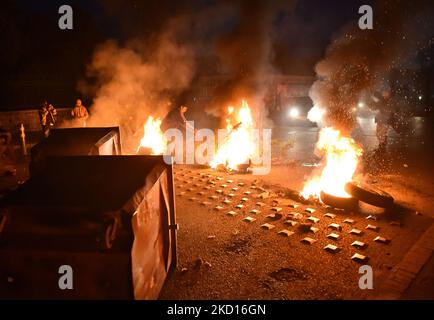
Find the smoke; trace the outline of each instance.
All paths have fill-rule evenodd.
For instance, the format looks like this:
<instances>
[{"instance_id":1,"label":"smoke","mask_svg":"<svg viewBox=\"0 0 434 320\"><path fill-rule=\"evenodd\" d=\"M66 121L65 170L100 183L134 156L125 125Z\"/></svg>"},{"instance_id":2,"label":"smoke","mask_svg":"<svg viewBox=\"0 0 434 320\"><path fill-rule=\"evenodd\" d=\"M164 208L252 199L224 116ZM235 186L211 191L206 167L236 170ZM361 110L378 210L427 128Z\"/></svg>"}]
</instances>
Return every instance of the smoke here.
<instances>
[{"instance_id":1,"label":"smoke","mask_svg":"<svg viewBox=\"0 0 434 320\"><path fill-rule=\"evenodd\" d=\"M88 67L88 76L96 81L96 90L91 111L91 115L87 122L87 126L120 126L124 145L126 149L134 150L143 133L143 126L148 116L163 117L171 107L171 100L189 86L195 72L195 51L191 44L179 41L189 24L188 17L180 16L169 21L161 33L152 36L144 42L140 37L130 41L125 46L121 46L114 41L108 41L96 48L91 62ZM84 92L89 89L88 85L81 84L80 89Z\"/></svg>"},{"instance_id":2,"label":"smoke","mask_svg":"<svg viewBox=\"0 0 434 320\"><path fill-rule=\"evenodd\" d=\"M273 70L271 65L272 53L273 21L280 10L291 5L291 1L280 1L242 0L236 2L235 10L238 16L237 24L232 29L225 33L216 40L214 53L218 57L220 64L226 67L229 78L221 84L216 87L213 94L214 98L212 103L207 107L206 111L216 116L221 116L224 109L229 105L239 105L241 99L254 100L253 109L257 109L255 114L260 114L263 107L262 99L268 84L269 76Z\"/></svg>"},{"instance_id":3,"label":"smoke","mask_svg":"<svg viewBox=\"0 0 434 320\"><path fill-rule=\"evenodd\" d=\"M143 126L148 116L164 117L170 108L176 107L174 101L185 100L197 93L193 91L199 87L195 85L199 77L216 71L209 67L210 52L217 63L229 76L222 84L217 86L208 104L199 106L209 113L221 117L228 104L240 105L241 99L247 99L259 123L263 123L266 116L262 98L267 88L268 75L273 71L270 63L272 55L273 20L281 9L288 6L288 1L238 0L240 1L225 1L201 7L198 3L179 3L171 16L170 6L162 10L168 12L159 14L157 8L153 11L158 17L150 17L152 22L144 21L145 29L141 35L137 30L133 39L121 45L114 41L108 41L96 47L92 60L88 67L88 81L79 84L79 89L85 96L94 95L87 126L120 126L124 149L135 150L143 132ZM122 2L111 0L107 10L115 16L122 6ZM125 24L125 30L134 30L132 21ZM157 31L149 36L149 31L154 24Z\"/></svg>"},{"instance_id":4,"label":"smoke","mask_svg":"<svg viewBox=\"0 0 434 320\"><path fill-rule=\"evenodd\" d=\"M317 64L315 69L318 79L313 85L310 91L310 96L315 104L326 109L325 125L333 126L347 133L353 128L355 122L351 110L355 107L362 92L370 89L385 77L390 70L400 66L404 58L422 47L427 40L424 35L430 34L426 30L432 27L432 18L433 8L430 1L389 1L385 0L378 3L374 10L374 30L359 30L357 20L348 25L332 43L327 50L325 58Z\"/></svg>"}]
</instances>

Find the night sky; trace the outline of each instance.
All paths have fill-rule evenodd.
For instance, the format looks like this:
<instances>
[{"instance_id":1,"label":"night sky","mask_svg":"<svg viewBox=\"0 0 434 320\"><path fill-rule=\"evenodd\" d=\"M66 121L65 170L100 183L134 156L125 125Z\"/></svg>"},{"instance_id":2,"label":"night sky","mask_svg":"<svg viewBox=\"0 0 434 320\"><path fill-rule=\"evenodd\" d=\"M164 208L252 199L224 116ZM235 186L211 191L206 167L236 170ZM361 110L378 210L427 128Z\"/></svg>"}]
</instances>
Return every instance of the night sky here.
<instances>
[{"instance_id":1,"label":"night sky","mask_svg":"<svg viewBox=\"0 0 434 320\"><path fill-rule=\"evenodd\" d=\"M77 95L77 83L86 77L86 67L90 62L95 46L109 39L115 39L121 44L133 38L148 39L160 29L168 18L182 14L190 14L215 5L217 1L171 1L167 0L151 1L94 0L90 1L30 1L21 0L17 1L2 1L0 13L0 32L2 47L0 54L0 88L0 108L5 109L29 107L39 105L45 97L60 106L65 105L70 106ZM277 73L304 75L314 75L314 66L322 57L333 35L351 20L358 21L358 7L363 4L372 4L373 1L324 0L299 0L290 9L282 9L274 19L272 39L273 56L272 63ZM61 31L57 25L60 16L57 12L61 4L70 4L74 11L74 30ZM229 18L208 32L217 34L231 28L236 22ZM93 97L82 97L89 103ZM206 49L200 56L207 57Z\"/></svg>"}]
</instances>

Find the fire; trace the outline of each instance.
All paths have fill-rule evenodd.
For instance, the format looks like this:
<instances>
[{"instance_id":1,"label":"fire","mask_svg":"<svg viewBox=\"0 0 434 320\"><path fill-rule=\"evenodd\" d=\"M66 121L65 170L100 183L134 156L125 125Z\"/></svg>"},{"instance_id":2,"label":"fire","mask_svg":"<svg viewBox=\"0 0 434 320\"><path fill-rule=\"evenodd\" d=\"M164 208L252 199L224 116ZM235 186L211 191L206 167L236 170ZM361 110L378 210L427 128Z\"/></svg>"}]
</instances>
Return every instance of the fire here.
<instances>
[{"instance_id":1,"label":"fire","mask_svg":"<svg viewBox=\"0 0 434 320\"><path fill-rule=\"evenodd\" d=\"M251 110L246 101L242 99L242 105L235 114L235 109L233 106L229 106L227 112L228 116L226 119L226 126L227 134L222 142L220 142L219 148L214 158L210 164L212 168L216 168L219 165L223 165L230 170L237 170L240 164L248 163L249 160L253 154L255 149L255 145L253 140L252 131L254 124Z\"/></svg>"},{"instance_id":2,"label":"fire","mask_svg":"<svg viewBox=\"0 0 434 320\"><path fill-rule=\"evenodd\" d=\"M156 118L149 116L144 126L144 134L140 142L139 148L141 147L151 149L153 155L163 154L166 148L167 143L160 128L161 122L162 122L160 118Z\"/></svg>"},{"instance_id":3,"label":"fire","mask_svg":"<svg viewBox=\"0 0 434 320\"><path fill-rule=\"evenodd\" d=\"M340 197L351 197L345 190L345 184L352 181L353 176L357 168L359 158L362 154L362 149L355 142L352 138L343 136L340 131L330 127L321 130L319 138L316 147L319 151L325 153L326 159L325 166L320 175L309 180L305 185L301 194L305 198L314 197L319 198L321 190L329 194Z\"/></svg>"}]
</instances>

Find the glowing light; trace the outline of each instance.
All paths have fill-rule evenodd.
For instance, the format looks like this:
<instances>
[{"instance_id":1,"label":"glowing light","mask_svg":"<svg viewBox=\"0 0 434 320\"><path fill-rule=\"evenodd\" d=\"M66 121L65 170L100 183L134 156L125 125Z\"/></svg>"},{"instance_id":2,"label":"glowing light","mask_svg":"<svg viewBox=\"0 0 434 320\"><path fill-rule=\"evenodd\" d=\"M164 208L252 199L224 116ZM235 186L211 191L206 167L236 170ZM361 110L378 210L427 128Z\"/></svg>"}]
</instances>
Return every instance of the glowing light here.
<instances>
[{"instance_id":1,"label":"glowing light","mask_svg":"<svg viewBox=\"0 0 434 320\"><path fill-rule=\"evenodd\" d=\"M298 108L296 107L292 107L289 111L289 116L292 118L297 118L300 114L300 112Z\"/></svg>"}]
</instances>

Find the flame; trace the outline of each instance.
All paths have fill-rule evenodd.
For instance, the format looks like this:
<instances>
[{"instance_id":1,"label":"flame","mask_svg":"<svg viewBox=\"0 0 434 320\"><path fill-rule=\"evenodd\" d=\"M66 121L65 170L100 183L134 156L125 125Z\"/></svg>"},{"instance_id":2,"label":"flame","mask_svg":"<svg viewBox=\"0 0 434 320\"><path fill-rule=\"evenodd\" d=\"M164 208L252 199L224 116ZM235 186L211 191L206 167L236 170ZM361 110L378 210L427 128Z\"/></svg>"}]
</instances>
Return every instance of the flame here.
<instances>
[{"instance_id":1,"label":"flame","mask_svg":"<svg viewBox=\"0 0 434 320\"><path fill-rule=\"evenodd\" d=\"M219 165L223 165L230 170L237 170L240 164L248 163L249 160L253 154L255 149L255 145L253 140L252 131L254 125L251 110L246 100L242 100L242 105L235 113L235 109L233 106L229 106L227 111L226 126L227 133L216 154L210 165L213 169Z\"/></svg>"},{"instance_id":2,"label":"flame","mask_svg":"<svg viewBox=\"0 0 434 320\"><path fill-rule=\"evenodd\" d=\"M155 118L155 119L151 116L149 116L144 126L144 134L140 142L139 148L142 147L151 149L153 155L163 154L166 148L167 143L160 128L161 122L162 122L160 118Z\"/></svg>"},{"instance_id":3,"label":"flame","mask_svg":"<svg viewBox=\"0 0 434 320\"><path fill-rule=\"evenodd\" d=\"M340 131L330 127L328 127L321 130L316 147L319 151L325 153L326 159L326 164L320 175L311 179L305 184L301 194L304 198L314 197L319 198L321 191L340 197L351 197L345 190L345 184L352 181L353 176L357 168L359 158L362 154L362 149L357 145L353 139L342 135Z\"/></svg>"}]
</instances>

